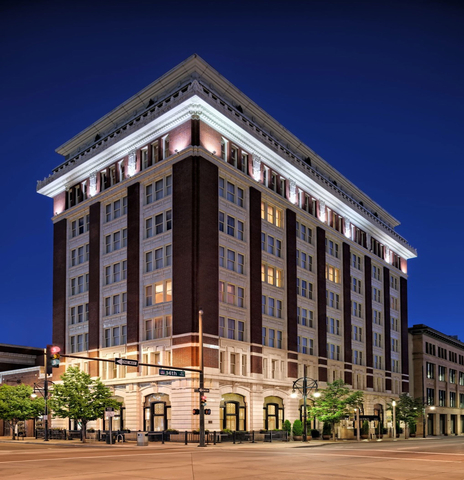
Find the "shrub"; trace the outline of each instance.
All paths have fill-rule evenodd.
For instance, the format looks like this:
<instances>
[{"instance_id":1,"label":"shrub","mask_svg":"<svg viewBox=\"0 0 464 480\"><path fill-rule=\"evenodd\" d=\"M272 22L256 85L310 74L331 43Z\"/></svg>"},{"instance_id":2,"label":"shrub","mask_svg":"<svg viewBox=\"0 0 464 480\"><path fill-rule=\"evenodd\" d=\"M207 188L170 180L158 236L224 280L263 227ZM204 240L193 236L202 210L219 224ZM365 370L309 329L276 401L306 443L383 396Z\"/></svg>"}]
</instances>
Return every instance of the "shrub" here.
<instances>
[{"instance_id":1,"label":"shrub","mask_svg":"<svg viewBox=\"0 0 464 480\"><path fill-rule=\"evenodd\" d=\"M291 426L291 422L289 420L285 420L283 424L283 430L289 433L290 433L292 428Z\"/></svg>"},{"instance_id":2,"label":"shrub","mask_svg":"<svg viewBox=\"0 0 464 480\"><path fill-rule=\"evenodd\" d=\"M320 437L320 433L319 430L315 429L312 429L311 432L311 437L314 438L318 438Z\"/></svg>"},{"instance_id":3,"label":"shrub","mask_svg":"<svg viewBox=\"0 0 464 480\"><path fill-rule=\"evenodd\" d=\"M366 420L364 420L362 425L361 432L362 435L368 435L369 433L369 422Z\"/></svg>"},{"instance_id":4,"label":"shrub","mask_svg":"<svg viewBox=\"0 0 464 480\"><path fill-rule=\"evenodd\" d=\"M224 429L220 431L222 432L220 433L225 434L232 434L232 430L228 429Z\"/></svg>"},{"instance_id":5,"label":"shrub","mask_svg":"<svg viewBox=\"0 0 464 480\"><path fill-rule=\"evenodd\" d=\"M295 420L293 424L292 430L294 436L302 436L303 432L303 428L302 423L300 420Z\"/></svg>"},{"instance_id":6,"label":"shrub","mask_svg":"<svg viewBox=\"0 0 464 480\"><path fill-rule=\"evenodd\" d=\"M324 422L323 427L323 435L331 435L332 431L331 430L332 427L330 423L328 422Z\"/></svg>"}]
</instances>

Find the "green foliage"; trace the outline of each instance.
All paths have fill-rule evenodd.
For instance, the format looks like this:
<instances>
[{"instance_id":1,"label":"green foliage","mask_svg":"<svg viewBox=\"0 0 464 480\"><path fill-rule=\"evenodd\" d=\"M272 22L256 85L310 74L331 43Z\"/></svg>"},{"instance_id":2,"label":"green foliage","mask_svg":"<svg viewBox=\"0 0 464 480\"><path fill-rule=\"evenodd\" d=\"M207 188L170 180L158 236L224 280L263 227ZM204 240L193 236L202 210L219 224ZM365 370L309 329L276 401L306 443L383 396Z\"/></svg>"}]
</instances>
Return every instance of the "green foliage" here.
<instances>
[{"instance_id":1,"label":"green foliage","mask_svg":"<svg viewBox=\"0 0 464 480\"><path fill-rule=\"evenodd\" d=\"M323 435L331 435L332 432L331 423L327 422L324 422L323 427Z\"/></svg>"},{"instance_id":2,"label":"green foliage","mask_svg":"<svg viewBox=\"0 0 464 480\"><path fill-rule=\"evenodd\" d=\"M110 389L102 383L100 379L93 380L90 375L82 371L77 367L70 367L61 377L63 384L55 384L50 402L51 408L56 416L62 418L68 418L78 421L82 426L85 438L86 424L90 421L95 420L103 417L106 408L120 409L122 403L112 398L112 393Z\"/></svg>"},{"instance_id":3,"label":"green foliage","mask_svg":"<svg viewBox=\"0 0 464 480\"><path fill-rule=\"evenodd\" d=\"M293 424L292 430L294 436L302 436L303 434L303 426L301 421L299 420L295 420Z\"/></svg>"},{"instance_id":4,"label":"green foliage","mask_svg":"<svg viewBox=\"0 0 464 480\"><path fill-rule=\"evenodd\" d=\"M364 435L369 435L369 422L366 420L364 420L362 424L361 430L361 434Z\"/></svg>"},{"instance_id":5,"label":"green foliage","mask_svg":"<svg viewBox=\"0 0 464 480\"><path fill-rule=\"evenodd\" d=\"M416 425L418 416L421 415L423 406L422 399L418 398L414 399L407 394L403 393L396 402L396 406L395 411L397 420L405 422L409 427L411 429L413 425ZM392 402L387 405L387 410L392 411Z\"/></svg>"},{"instance_id":6,"label":"green foliage","mask_svg":"<svg viewBox=\"0 0 464 480\"><path fill-rule=\"evenodd\" d=\"M1 419L9 423L12 427L14 432L15 425L19 422L34 418L44 412L45 407L44 398L38 398L32 399L31 395L33 391L32 387L22 384L15 386L4 384L0 386L0 419Z\"/></svg>"},{"instance_id":7,"label":"green foliage","mask_svg":"<svg viewBox=\"0 0 464 480\"><path fill-rule=\"evenodd\" d=\"M285 420L283 424L283 430L289 433L290 433L292 429L291 422L289 420Z\"/></svg>"},{"instance_id":8,"label":"green foliage","mask_svg":"<svg viewBox=\"0 0 464 480\"><path fill-rule=\"evenodd\" d=\"M332 383L328 383L326 389L321 391L321 395L314 400L314 404L311 410L313 415L321 421L331 423L334 436L335 434L334 425L339 422L342 418L348 416L352 409L361 405L363 398L363 392L359 391L354 391L346 387L343 380L337 380Z\"/></svg>"}]
</instances>

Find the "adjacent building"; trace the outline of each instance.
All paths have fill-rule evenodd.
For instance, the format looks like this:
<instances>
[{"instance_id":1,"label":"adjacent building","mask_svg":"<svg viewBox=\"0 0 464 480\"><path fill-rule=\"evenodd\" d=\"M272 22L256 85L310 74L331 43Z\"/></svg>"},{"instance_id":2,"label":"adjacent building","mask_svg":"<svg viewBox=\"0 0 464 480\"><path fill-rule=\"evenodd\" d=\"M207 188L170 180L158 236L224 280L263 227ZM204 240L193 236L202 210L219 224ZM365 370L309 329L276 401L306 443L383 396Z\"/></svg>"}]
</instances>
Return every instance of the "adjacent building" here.
<instances>
[{"instance_id":1,"label":"adjacent building","mask_svg":"<svg viewBox=\"0 0 464 480\"><path fill-rule=\"evenodd\" d=\"M413 389L411 395L415 398L423 398L424 406L422 418L418 421L418 434L423 435L425 429L425 435L464 435L464 415L462 410L464 406L464 344L455 336L449 336L420 323L409 328L412 354L411 354Z\"/></svg>"},{"instance_id":2,"label":"adjacent building","mask_svg":"<svg viewBox=\"0 0 464 480\"><path fill-rule=\"evenodd\" d=\"M168 428L197 429L199 418L192 415L192 408L198 408L198 374L187 372L185 378L162 376L154 366L127 367L91 359L130 358L151 365L198 368L198 311L203 310L206 387L210 389L207 402L211 412L206 428L239 430L281 427L283 419L297 419L301 402L290 397L293 381L302 376L304 363L321 387L337 379L366 392L364 413L383 417L387 400L409 389L407 284L407 261L417 253L394 229L400 223L195 54L57 149L65 159L45 180L38 182L38 192L53 199L54 249L53 340L65 353L83 358L66 360L105 380L124 405L116 427L151 430Z\"/></svg>"}]
</instances>

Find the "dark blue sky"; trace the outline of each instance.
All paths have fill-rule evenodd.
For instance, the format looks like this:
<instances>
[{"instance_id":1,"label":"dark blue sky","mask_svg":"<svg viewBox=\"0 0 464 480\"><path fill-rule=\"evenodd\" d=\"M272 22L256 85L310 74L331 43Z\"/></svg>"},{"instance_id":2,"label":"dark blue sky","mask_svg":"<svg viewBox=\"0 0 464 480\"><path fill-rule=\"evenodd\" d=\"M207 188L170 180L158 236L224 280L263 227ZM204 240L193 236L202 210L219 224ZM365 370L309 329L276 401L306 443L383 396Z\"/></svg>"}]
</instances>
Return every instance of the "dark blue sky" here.
<instances>
[{"instance_id":1,"label":"dark blue sky","mask_svg":"<svg viewBox=\"0 0 464 480\"><path fill-rule=\"evenodd\" d=\"M35 193L37 180L45 177L63 160L54 149L195 52L199 55L402 223L396 230L418 249L419 257L409 262L409 324L423 323L464 340L463 287L464 200L462 183L464 175L464 2L442 1L234 1L162 2L133 0L129 2L77 1L70 7L67 2L4 0L0 5L1 120L0 136L2 179L0 191L2 210L0 297L0 342L41 347L51 342L52 287L52 200Z\"/></svg>"}]
</instances>

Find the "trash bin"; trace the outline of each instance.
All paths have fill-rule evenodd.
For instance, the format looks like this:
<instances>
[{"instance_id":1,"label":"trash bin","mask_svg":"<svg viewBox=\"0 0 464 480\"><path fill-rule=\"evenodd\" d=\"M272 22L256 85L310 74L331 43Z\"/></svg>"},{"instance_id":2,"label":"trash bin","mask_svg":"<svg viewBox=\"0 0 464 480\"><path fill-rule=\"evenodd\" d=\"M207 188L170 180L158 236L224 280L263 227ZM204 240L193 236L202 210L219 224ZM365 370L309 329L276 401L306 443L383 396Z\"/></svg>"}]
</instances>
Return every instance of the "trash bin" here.
<instances>
[{"instance_id":1,"label":"trash bin","mask_svg":"<svg viewBox=\"0 0 464 480\"><path fill-rule=\"evenodd\" d=\"M148 446L148 434L147 434L143 432L137 432L137 446Z\"/></svg>"}]
</instances>

